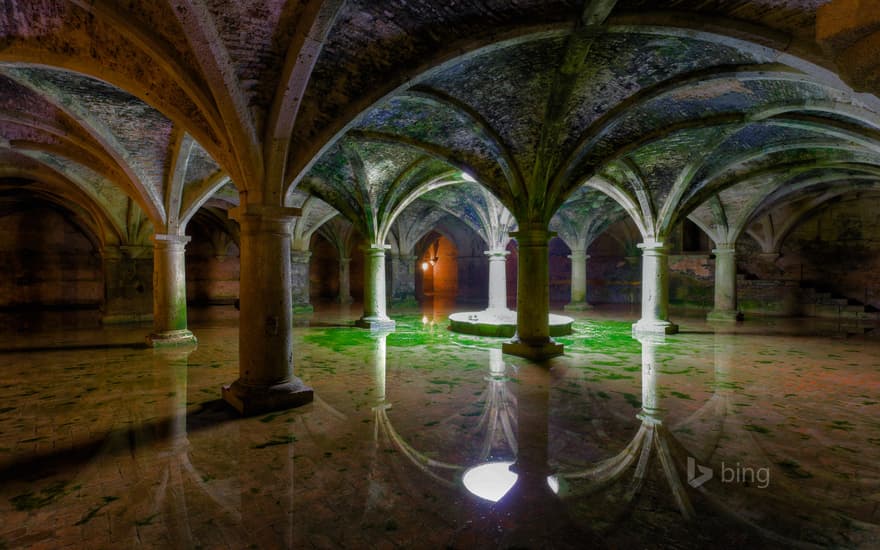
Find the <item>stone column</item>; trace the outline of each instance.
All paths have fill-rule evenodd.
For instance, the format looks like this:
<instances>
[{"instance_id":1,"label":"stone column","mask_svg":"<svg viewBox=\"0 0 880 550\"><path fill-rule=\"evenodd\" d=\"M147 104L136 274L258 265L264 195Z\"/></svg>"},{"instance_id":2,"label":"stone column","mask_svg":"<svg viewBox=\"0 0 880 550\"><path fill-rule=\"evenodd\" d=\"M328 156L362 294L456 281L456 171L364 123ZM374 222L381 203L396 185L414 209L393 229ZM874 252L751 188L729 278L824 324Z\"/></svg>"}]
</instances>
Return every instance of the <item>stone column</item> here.
<instances>
[{"instance_id":1,"label":"stone column","mask_svg":"<svg viewBox=\"0 0 880 550\"><path fill-rule=\"evenodd\" d=\"M584 251L574 250L568 257L571 261L571 302L563 307L569 311L582 311L593 308L587 301L587 277L586 262L590 256Z\"/></svg>"},{"instance_id":2,"label":"stone column","mask_svg":"<svg viewBox=\"0 0 880 550\"><path fill-rule=\"evenodd\" d=\"M484 252L489 261L488 311L500 311L507 310L507 288L506 265L506 258L510 253L505 249L495 249Z\"/></svg>"},{"instance_id":3,"label":"stone column","mask_svg":"<svg viewBox=\"0 0 880 550\"><path fill-rule=\"evenodd\" d=\"M353 301L350 291L350 266L351 258L339 258L339 292L337 300L340 304L351 304Z\"/></svg>"},{"instance_id":4,"label":"stone column","mask_svg":"<svg viewBox=\"0 0 880 550\"><path fill-rule=\"evenodd\" d=\"M365 254L364 277L364 315L356 322L356 326L373 330L394 330L396 323L387 316L386 294L385 251L389 246L380 244L373 244L364 248Z\"/></svg>"},{"instance_id":5,"label":"stone column","mask_svg":"<svg viewBox=\"0 0 880 550\"><path fill-rule=\"evenodd\" d=\"M544 228L524 229L510 234L518 242L517 319L517 332L511 341L503 344L502 348L503 352L536 360L541 360L563 354L563 346L552 340L549 335L549 267L548 244L554 234Z\"/></svg>"},{"instance_id":6,"label":"stone column","mask_svg":"<svg viewBox=\"0 0 880 550\"><path fill-rule=\"evenodd\" d=\"M416 256L409 254L392 254L391 258L392 270L392 282L391 301L393 306L404 307L417 307L418 303L415 296L415 268Z\"/></svg>"},{"instance_id":7,"label":"stone column","mask_svg":"<svg viewBox=\"0 0 880 550\"><path fill-rule=\"evenodd\" d=\"M104 301L102 305L102 325L153 321L152 303L152 251L149 247L117 246L107 246L101 251L103 267L104 287Z\"/></svg>"},{"instance_id":8,"label":"stone column","mask_svg":"<svg viewBox=\"0 0 880 550\"><path fill-rule=\"evenodd\" d=\"M675 334L679 328L668 320L668 271L667 250L664 243L652 240L647 240L643 243L638 245L642 250L642 318L633 327L633 334Z\"/></svg>"},{"instance_id":9,"label":"stone column","mask_svg":"<svg viewBox=\"0 0 880 550\"><path fill-rule=\"evenodd\" d=\"M293 313L311 313L314 309L310 302L310 283L309 279L310 271L310 262L311 252L306 250L290 250L291 270L292 300Z\"/></svg>"},{"instance_id":10,"label":"stone column","mask_svg":"<svg viewBox=\"0 0 880 550\"><path fill-rule=\"evenodd\" d=\"M734 321L741 320L742 314L737 310L735 246L731 244L723 243L711 251L715 254L715 276L714 309L706 316L709 321Z\"/></svg>"},{"instance_id":11,"label":"stone column","mask_svg":"<svg viewBox=\"0 0 880 550\"><path fill-rule=\"evenodd\" d=\"M245 416L294 407L312 401L314 392L293 375L292 307L290 263L290 226L299 209L279 207L252 207L243 212L237 212L241 229L240 309L239 348L239 377L232 385L222 387L223 398Z\"/></svg>"},{"instance_id":12,"label":"stone column","mask_svg":"<svg viewBox=\"0 0 880 550\"><path fill-rule=\"evenodd\" d=\"M147 344L154 347L161 346L196 343L196 339L187 327L186 279L185 266L185 245L191 240L188 236L172 234L157 234L152 237L154 242L153 299L153 331L147 338Z\"/></svg>"}]
</instances>

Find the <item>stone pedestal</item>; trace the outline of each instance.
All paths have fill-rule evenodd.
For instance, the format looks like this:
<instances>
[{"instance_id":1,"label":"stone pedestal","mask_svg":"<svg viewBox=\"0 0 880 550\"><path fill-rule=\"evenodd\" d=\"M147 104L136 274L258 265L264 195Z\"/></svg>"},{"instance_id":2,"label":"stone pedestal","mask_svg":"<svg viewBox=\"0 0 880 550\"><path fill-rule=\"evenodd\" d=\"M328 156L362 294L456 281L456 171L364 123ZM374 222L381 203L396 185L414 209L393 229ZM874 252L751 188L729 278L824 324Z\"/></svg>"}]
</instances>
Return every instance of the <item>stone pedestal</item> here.
<instances>
[{"instance_id":1,"label":"stone pedestal","mask_svg":"<svg viewBox=\"0 0 880 550\"><path fill-rule=\"evenodd\" d=\"M102 325L153 321L152 280L153 262L151 248L138 246L107 246L102 251L104 286L104 300L102 306Z\"/></svg>"},{"instance_id":2,"label":"stone pedestal","mask_svg":"<svg viewBox=\"0 0 880 550\"><path fill-rule=\"evenodd\" d=\"M239 377L232 385L222 387L223 398L243 415L251 415L298 406L313 401L313 391L294 376L293 366L292 310L290 260L290 226L299 209L276 207L252 207L241 213L237 213L241 229L240 321L239 338Z\"/></svg>"},{"instance_id":3,"label":"stone pedestal","mask_svg":"<svg viewBox=\"0 0 880 550\"><path fill-rule=\"evenodd\" d=\"M341 304L351 304L353 301L350 291L350 266L351 258L340 258L339 263L339 293L336 301Z\"/></svg>"},{"instance_id":4,"label":"stone pedestal","mask_svg":"<svg viewBox=\"0 0 880 550\"><path fill-rule=\"evenodd\" d=\"M399 307L417 307L418 303L415 296L415 268L416 256L408 254L392 254L391 259L392 272L391 291L391 300L392 306Z\"/></svg>"},{"instance_id":5,"label":"stone pedestal","mask_svg":"<svg viewBox=\"0 0 880 550\"><path fill-rule=\"evenodd\" d=\"M153 332L146 338L148 345L153 347L196 343L196 339L187 327L186 279L184 251L190 237L173 234L156 234L153 238L154 242L153 301Z\"/></svg>"},{"instance_id":6,"label":"stone pedestal","mask_svg":"<svg viewBox=\"0 0 880 550\"><path fill-rule=\"evenodd\" d=\"M548 244L553 234L545 228L526 228L510 234L517 240L519 252L517 290L517 333L510 342L503 343L502 352L539 361L565 353L563 346L552 340L549 335L549 267Z\"/></svg>"},{"instance_id":7,"label":"stone pedestal","mask_svg":"<svg viewBox=\"0 0 880 550\"><path fill-rule=\"evenodd\" d=\"M365 247L364 284L364 315L355 324L359 327L374 330L393 330L397 324L387 316L386 294L385 253L388 245L375 244Z\"/></svg>"},{"instance_id":8,"label":"stone pedestal","mask_svg":"<svg viewBox=\"0 0 880 550\"><path fill-rule=\"evenodd\" d=\"M290 250L291 269L292 307L294 313L311 313L314 309L310 302L310 283L309 279L310 271L310 262L311 252L300 250Z\"/></svg>"},{"instance_id":9,"label":"stone pedestal","mask_svg":"<svg viewBox=\"0 0 880 550\"><path fill-rule=\"evenodd\" d=\"M571 302L563 307L568 311L583 311L593 308L587 301L587 277L586 262L589 258L585 251L572 251L572 254L567 257L571 260Z\"/></svg>"},{"instance_id":10,"label":"stone pedestal","mask_svg":"<svg viewBox=\"0 0 880 550\"><path fill-rule=\"evenodd\" d=\"M507 288L506 265L506 258L509 254L509 251L502 249L495 249L484 252L489 260L488 311L507 310Z\"/></svg>"},{"instance_id":11,"label":"stone pedestal","mask_svg":"<svg viewBox=\"0 0 880 550\"><path fill-rule=\"evenodd\" d=\"M734 322L742 319L742 314L737 310L735 248L731 245L721 245L712 251L715 255L715 277L714 308L707 316L708 321L721 321Z\"/></svg>"},{"instance_id":12,"label":"stone pedestal","mask_svg":"<svg viewBox=\"0 0 880 550\"><path fill-rule=\"evenodd\" d=\"M664 243L652 240L638 245L642 250L642 318L632 327L634 335L667 334L675 334L679 327L668 320L668 269L667 252Z\"/></svg>"}]
</instances>

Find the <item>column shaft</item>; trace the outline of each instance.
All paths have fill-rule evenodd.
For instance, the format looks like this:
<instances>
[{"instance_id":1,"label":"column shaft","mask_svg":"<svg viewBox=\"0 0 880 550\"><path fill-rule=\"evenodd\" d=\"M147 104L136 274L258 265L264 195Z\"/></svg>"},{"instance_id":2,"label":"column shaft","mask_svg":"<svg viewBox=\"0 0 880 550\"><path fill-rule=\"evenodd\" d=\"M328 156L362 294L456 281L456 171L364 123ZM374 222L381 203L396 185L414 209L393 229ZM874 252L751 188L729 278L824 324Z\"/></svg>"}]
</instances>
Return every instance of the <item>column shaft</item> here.
<instances>
[{"instance_id":1,"label":"column shaft","mask_svg":"<svg viewBox=\"0 0 880 550\"><path fill-rule=\"evenodd\" d=\"M656 334L675 334L679 328L668 320L668 270L667 251L663 242L649 240L637 246L642 249L642 317L639 322L633 325L633 333Z\"/></svg>"},{"instance_id":2,"label":"column shaft","mask_svg":"<svg viewBox=\"0 0 880 550\"><path fill-rule=\"evenodd\" d=\"M574 251L568 256L571 260L571 302L565 306L565 310L572 310L577 311L589 309L591 307L587 300L587 277L586 262L589 257L585 251Z\"/></svg>"},{"instance_id":3,"label":"column shaft","mask_svg":"<svg viewBox=\"0 0 880 550\"><path fill-rule=\"evenodd\" d=\"M337 299L338 302L342 304L350 304L353 300L350 290L350 266L351 258L340 258L339 263L339 293Z\"/></svg>"},{"instance_id":4,"label":"column shaft","mask_svg":"<svg viewBox=\"0 0 880 550\"><path fill-rule=\"evenodd\" d=\"M157 234L153 238L154 242L153 299L153 331L147 338L147 343L152 346L162 346L195 343L196 339L187 327L186 279L184 249L191 237L171 234L167 235Z\"/></svg>"},{"instance_id":5,"label":"column shaft","mask_svg":"<svg viewBox=\"0 0 880 550\"><path fill-rule=\"evenodd\" d=\"M311 252L303 250L291 250L290 255L291 263L292 305L294 313L307 313L313 311L313 307L310 302L310 262Z\"/></svg>"},{"instance_id":6,"label":"column shaft","mask_svg":"<svg viewBox=\"0 0 880 550\"><path fill-rule=\"evenodd\" d=\"M517 240L518 248L517 313L517 332L513 339L502 346L503 352L538 360L563 354L563 346L552 340L549 335L549 240L554 235L545 228L533 228L518 231L510 234Z\"/></svg>"},{"instance_id":7,"label":"column shaft","mask_svg":"<svg viewBox=\"0 0 880 550\"><path fill-rule=\"evenodd\" d=\"M239 215L241 230L240 313L239 344L239 378L232 385L223 387L223 398L243 414L248 415L294 407L311 401L314 393L293 375L292 304L290 257L290 225L293 220L292 209L280 208L258 208Z\"/></svg>"},{"instance_id":8,"label":"column shaft","mask_svg":"<svg viewBox=\"0 0 880 550\"><path fill-rule=\"evenodd\" d=\"M152 285L153 260L151 256L152 249L147 247L115 246L106 246L102 251L102 262L104 282L104 300L102 306L102 324L134 323L153 320Z\"/></svg>"},{"instance_id":9,"label":"column shaft","mask_svg":"<svg viewBox=\"0 0 880 550\"><path fill-rule=\"evenodd\" d=\"M707 319L714 321L735 321L740 319L741 315L737 309L736 286L736 273L735 248L731 245L721 245L712 251L715 255L715 280L714 309L708 314Z\"/></svg>"},{"instance_id":10,"label":"column shaft","mask_svg":"<svg viewBox=\"0 0 880 550\"><path fill-rule=\"evenodd\" d=\"M492 311L507 310L507 288L506 265L506 258L510 253L504 249L496 249L485 252L489 260L488 310Z\"/></svg>"},{"instance_id":11,"label":"column shaft","mask_svg":"<svg viewBox=\"0 0 880 550\"><path fill-rule=\"evenodd\" d=\"M409 254L392 254L391 262L392 266L392 293L391 300L393 305L403 307L416 307L418 304L415 297L415 266L416 256Z\"/></svg>"},{"instance_id":12,"label":"column shaft","mask_svg":"<svg viewBox=\"0 0 880 550\"><path fill-rule=\"evenodd\" d=\"M395 322L387 316L385 255L386 245L373 244L365 248L364 285L364 316L356 322L357 326L374 330L387 330L395 328Z\"/></svg>"}]
</instances>

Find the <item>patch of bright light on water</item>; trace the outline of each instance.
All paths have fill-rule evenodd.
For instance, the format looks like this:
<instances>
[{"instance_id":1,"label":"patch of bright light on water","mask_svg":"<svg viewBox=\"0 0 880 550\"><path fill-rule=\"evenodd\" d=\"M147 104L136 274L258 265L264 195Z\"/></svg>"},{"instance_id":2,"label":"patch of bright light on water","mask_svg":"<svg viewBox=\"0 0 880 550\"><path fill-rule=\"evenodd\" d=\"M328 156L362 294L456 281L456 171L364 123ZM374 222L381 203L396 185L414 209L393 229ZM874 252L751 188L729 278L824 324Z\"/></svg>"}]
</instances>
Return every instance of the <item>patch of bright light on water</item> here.
<instances>
[{"instance_id":1,"label":"patch of bright light on water","mask_svg":"<svg viewBox=\"0 0 880 550\"><path fill-rule=\"evenodd\" d=\"M469 469L464 473L462 481L466 489L476 496L492 502L498 502L513 486L519 476L509 469L513 462L509 461L501 461L482 464ZM559 490L559 484L556 476L549 476L547 480L548 486L556 495Z\"/></svg>"}]
</instances>

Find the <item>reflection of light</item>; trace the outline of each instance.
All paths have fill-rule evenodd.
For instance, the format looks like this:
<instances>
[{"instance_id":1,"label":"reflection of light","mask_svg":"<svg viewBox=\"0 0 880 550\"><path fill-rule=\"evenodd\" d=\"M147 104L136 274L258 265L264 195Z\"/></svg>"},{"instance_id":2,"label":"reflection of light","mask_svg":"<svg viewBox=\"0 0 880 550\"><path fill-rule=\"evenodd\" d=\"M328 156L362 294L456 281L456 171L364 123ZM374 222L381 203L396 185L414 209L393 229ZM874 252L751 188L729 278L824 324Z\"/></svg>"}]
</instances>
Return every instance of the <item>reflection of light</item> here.
<instances>
[{"instance_id":1,"label":"reflection of light","mask_svg":"<svg viewBox=\"0 0 880 550\"><path fill-rule=\"evenodd\" d=\"M494 462L476 466L467 470L464 474L462 480L466 489L474 495L492 502L498 502L514 485L518 476L508 469L514 462Z\"/></svg>"},{"instance_id":2,"label":"reflection of light","mask_svg":"<svg viewBox=\"0 0 880 550\"><path fill-rule=\"evenodd\" d=\"M467 172L462 171L464 172L461 173L461 178L466 181L476 183L476 179L470 174Z\"/></svg>"},{"instance_id":3,"label":"reflection of light","mask_svg":"<svg viewBox=\"0 0 880 550\"><path fill-rule=\"evenodd\" d=\"M423 324L427 324L428 323L428 319L427 316L423 316L422 318L422 322Z\"/></svg>"},{"instance_id":4,"label":"reflection of light","mask_svg":"<svg viewBox=\"0 0 880 550\"><path fill-rule=\"evenodd\" d=\"M423 262L421 265L421 267L423 271L427 271L429 267L429 266L428 262Z\"/></svg>"},{"instance_id":5,"label":"reflection of light","mask_svg":"<svg viewBox=\"0 0 880 550\"><path fill-rule=\"evenodd\" d=\"M482 464L466 470L462 477L462 481L466 489L476 496L492 502L498 502L513 487L519 475L510 470L511 461L501 461ZM548 485L554 494L558 494L559 484L556 476L550 476L546 479Z\"/></svg>"}]
</instances>

